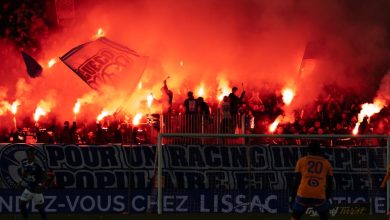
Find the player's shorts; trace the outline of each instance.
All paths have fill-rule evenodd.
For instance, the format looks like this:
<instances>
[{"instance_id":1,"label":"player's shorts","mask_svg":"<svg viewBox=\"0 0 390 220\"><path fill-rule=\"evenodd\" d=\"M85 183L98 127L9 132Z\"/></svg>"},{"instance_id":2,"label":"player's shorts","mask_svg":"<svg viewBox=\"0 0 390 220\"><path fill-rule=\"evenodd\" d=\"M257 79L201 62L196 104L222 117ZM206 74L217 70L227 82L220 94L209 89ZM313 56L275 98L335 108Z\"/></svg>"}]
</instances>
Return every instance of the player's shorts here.
<instances>
[{"instance_id":1,"label":"player's shorts","mask_svg":"<svg viewBox=\"0 0 390 220\"><path fill-rule=\"evenodd\" d=\"M25 189L22 194L20 199L23 201L27 202L32 200L33 201L35 205L39 205L44 203L44 198L42 193L34 193L30 191L27 189Z\"/></svg>"},{"instance_id":2,"label":"player's shorts","mask_svg":"<svg viewBox=\"0 0 390 220\"><path fill-rule=\"evenodd\" d=\"M306 198L298 196L297 195L292 205L292 209L294 212L303 213L310 207L314 208L318 213L324 213L329 211L330 207L330 206L329 202L325 199L320 199Z\"/></svg>"}]
</instances>

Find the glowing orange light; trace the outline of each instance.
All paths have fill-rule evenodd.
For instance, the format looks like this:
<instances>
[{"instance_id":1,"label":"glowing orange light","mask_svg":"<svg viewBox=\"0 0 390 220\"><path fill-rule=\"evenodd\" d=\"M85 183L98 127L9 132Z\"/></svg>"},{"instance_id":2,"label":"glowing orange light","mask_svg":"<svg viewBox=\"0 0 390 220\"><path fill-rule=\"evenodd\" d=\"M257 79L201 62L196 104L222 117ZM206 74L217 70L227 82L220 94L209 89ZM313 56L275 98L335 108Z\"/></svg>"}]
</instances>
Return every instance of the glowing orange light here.
<instances>
[{"instance_id":1,"label":"glowing orange light","mask_svg":"<svg viewBox=\"0 0 390 220\"><path fill-rule=\"evenodd\" d=\"M78 99L74 106L73 111L73 112L75 115L79 113L81 105L81 103L79 99Z\"/></svg>"},{"instance_id":2,"label":"glowing orange light","mask_svg":"<svg viewBox=\"0 0 390 220\"><path fill-rule=\"evenodd\" d=\"M273 123L269 126L269 131L270 133L274 133L276 129L281 121L281 118L279 117L277 117Z\"/></svg>"},{"instance_id":3,"label":"glowing orange light","mask_svg":"<svg viewBox=\"0 0 390 220\"><path fill-rule=\"evenodd\" d=\"M53 59L50 59L48 63L48 67L50 68L57 63L57 60L55 58L51 58Z\"/></svg>"},{"instance_id":4,"label":"glowing orange light","mask_svg":"<svg viewBox=\"0 0 390 220\"><path fill-rule=\"evenodd\" d=\"M103 110L97 117L97 123L99 123L103 118L107 117L110 113L107 111Z\"/></svg>"},{"instance_id":5,"label":"glowing orange light","mask_svg":"<svg viewBox=\"0 0 390 220\"><path fill-rule=\"evenodd\" d=\"M40 106L39 107L38 105L36 109L33 118L34 116L34 121L37 122L38 122L41 116L45 116L46 115L46 111Z\"/></svg>"},{"instance_id":6,"label":"glowing orange light","mask_svg":"<svg viewBox=\"0 0 390 220\"><path fill-rule=\"evenodd\" d=\"M197 95L200 97L204 97L205 93L204 84L202 83L198 89L197 91Z\"/></svg>"},{"instance_id":7,"label":"glowing orange light","mask_svg":"<svg viewBox=\"0 0 390 220\"><path fill-rule=\"evenodd\" d=\"M20 102L17 100L13 102L11 106L11 112L14 116L17 112L18 107L20 104Z\"/></svg>"},{"instance_id":8,"label":"glowing orange light","mask_svg":"<svg viewBox=\"0 0 390 220\"><path fill-rule=\"evenodd\" d=\"M362 108L359 114L358 115L358 121L355 126L355 127L352 132L355 136L356 135L358 134L358 130L361 123L362 121L363 123L364 118L367 117L369 118L375 114L379 113L384 106L385 106L385 102L384 101L379 99L375 99L374 102L375 103L365 103L361 106Z\"/></svg>"},{"instance_id":9,"label":"glowing orange light","mask_svg":"<svg viewBox=\"0 0 390 220\"><path fill-rule=\"evenodd\" d=\"M183 61L180 61L180 66L183 67Z\"/></svg>"},{"instance_id":10,"label":"glowing orange light","mask_svg":"<svg viewBox=\"0 0 390 220\"><path fill-rule=\"evenodd\" d=\"M139 125L140 121L142 118L142 113L137 113L134 117L132 122L134 126L135 125Z\"/></svg>"},{"instance_id":11,"label":"glowing orange light","mask_svg":"<svg viewBox=\"0 0 390 220\"><path fill-rule=\"evenodd\" d=\"M290 88L286 88L282 90L283 101L287 106L290 105L293 100L294 96L295 96L295 92Z\"/></svg>"},{"instance_id":12,"label":"glowing orange light","mask_svg":"<svg viewBox=\"0 0 390 220\"><path fill-rule=\"evenodd\" d=\"M225 80L223 79L219 81L218 89L219 93L217 97L218 100L221 101L222 101L224 96L228 96L229 95L231 90L229 86L229 83Z\"/></svg>"},{"instance_id":13,"label":"glowing orange light","mask_svg":"<svg viewBox=\"0 0 390 220\"><path fill-rule=\"evenodd\" d=\"M360 122L357 122L352 132L353 135L357 135L359 131Z\"/></svg>"},{"instance_id":14,"label":"glowing orange light","mask_svg":"<svg viewBox=\"0 0 390 220\"><path fill-rule=\"evenodd\" d=\"M138 89L142 89L142 82L139 82L138 85Z\"/></svg>"},{"instance_id":15,"label":"glowing orange light","mask_svg":"<svg viewBox=\"0 0 390 220\"><path fill-rule=\"evenodd\" d=\"M8 102L4 101L0 101L0 115L1 115L5 114L10 107L10 104Z\"/></svg>"},{"instance_id":16,"label":"glowing orange light","mask_svg":"<svg viewBox=\"0 0 390 220\"><path fill-rule=\"evenodd\" d=\"M101 28L99 28L97 32L94 36L95 39L102 37L104 37L106 35L104 30Z\"/></svg>"},{"instance_id":17,"label":"glowing orange light","mask_svg":"<svg viewBox=\"0 0 390 220\"><path fill-rule=\"evenodd\" d=\"M151 106L153 102L154 98L152 93L151 93L147 95L147 104L148 108L151 108Z\"/></svg>"}]
</instances>

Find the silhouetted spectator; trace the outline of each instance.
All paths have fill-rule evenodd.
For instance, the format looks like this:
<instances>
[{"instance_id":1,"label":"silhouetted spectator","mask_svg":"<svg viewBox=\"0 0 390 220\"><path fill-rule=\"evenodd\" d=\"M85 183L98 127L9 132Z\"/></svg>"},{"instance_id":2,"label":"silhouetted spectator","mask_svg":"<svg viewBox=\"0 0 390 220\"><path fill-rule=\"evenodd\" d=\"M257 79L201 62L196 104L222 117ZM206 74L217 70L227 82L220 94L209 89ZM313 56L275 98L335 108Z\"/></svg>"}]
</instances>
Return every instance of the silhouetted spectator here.
<instances>
[{"instance_id":1,"label":"silhouetted spectator","mask_svg":"<svg viewBox=\"0 0 390 220\"><path fill-rule=\"evenodd\" d=\"M166 80L164 80L164 85L161 89L162 95L161 101L162 103L163 113L165 114L169 113L168 114L172 113L172 106L173 96L173 92L168 88Z\"/></svg>"},{"instance_id":2,"label":"silhouetted spectator","mask_svg":"<svg viewBox=\"0 0 390 220\"><path fill-rule=\"evenodd\" d=\"M104 131L101 124L99 123L96 124L97 128L96 126L95 139L95 143L98 145L102 145L106 143L104 132Z\"/></svg>"},{"instance_id":3,"label":"silhouetted spectator","mask_svg":"<svg viewBox=\"0 0 390 220\"><path fill-rule=\"evenodd\" d=\"M221 119L222 117L221 126L221 132L224 133L229 133L231 124L232 122L231 123L232 116L231 118L230 104L228 96L224 96L221 105Z\"/></svg>"},{"instance_id":4,"label":"silhouetted spectator","mask_svg":"<svg viewBox=\"0 0 390 220\"><path fill-rule=\"evenodd\" d=\"M185 112L187 115L193 115L197 114L198 110L198 103L196 99L194 98L192 90L187 93L187 98L184 102Z\"/></svg>"},{"instance_id":5,"label":"silhouetted spectator","mask_svg":"<svg viewBox=\"0 0 390 220\"><path fill-rule=\"evenodd\" d=\"M245 95L245 91L242 92L240 96L237 95L238 91L238 88L233 86L232 91L229 95L230 106L230 110L231 114L233 117L238 114L239 106L239 105L243 103L243 98Z\"/></svg>"},{"instance_id":6,"label":"silhouetted spectator","mask_svg":"<svg viewBox=\"0 0 390 220\"><path fill-rule=\"evenodd\" d=\"M69 121L65 121L64 124L64 126L60 136L60 143L69 144L75 144L75 139L76 126L76 122L74 122L72 123L72 127L70 127Z\"/></svg>"}]
</instances>

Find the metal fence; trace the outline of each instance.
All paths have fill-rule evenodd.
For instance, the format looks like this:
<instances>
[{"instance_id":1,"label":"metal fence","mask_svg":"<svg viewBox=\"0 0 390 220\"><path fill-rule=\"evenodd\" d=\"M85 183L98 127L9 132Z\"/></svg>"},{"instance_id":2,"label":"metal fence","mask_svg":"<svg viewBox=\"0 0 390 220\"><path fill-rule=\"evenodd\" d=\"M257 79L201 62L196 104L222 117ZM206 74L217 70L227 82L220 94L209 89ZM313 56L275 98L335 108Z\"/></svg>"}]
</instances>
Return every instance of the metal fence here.
<instances>
[{"instance_id":1,"label":"metal fence","mask_svg":"<svg viewBox=\"0 0 390 220\"><path fill-rule=\"evenodd\" d=\"M160 132L165 133L189 133L212 134L245 134L246 130L245 121L245 115L237 115L227 118L223 118L219 117L219 114L215 115L171 115L167 114L160 117ZM245 143L243 139L228 139L230 140L222 139L215 139L195 138L183 137L181 138L170 138L166 139L166 143L173 144L183 144L181 143L190 144L217 144L221 143L228 144L241 144Z\"/></svg>"}]
</instances>

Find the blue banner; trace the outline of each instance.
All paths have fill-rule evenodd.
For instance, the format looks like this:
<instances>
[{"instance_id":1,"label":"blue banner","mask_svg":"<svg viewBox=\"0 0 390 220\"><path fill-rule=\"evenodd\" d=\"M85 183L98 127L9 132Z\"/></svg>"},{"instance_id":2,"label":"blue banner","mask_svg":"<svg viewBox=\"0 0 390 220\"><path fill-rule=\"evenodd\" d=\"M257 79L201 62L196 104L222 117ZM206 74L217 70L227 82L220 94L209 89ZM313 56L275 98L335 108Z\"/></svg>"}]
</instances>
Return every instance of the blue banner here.
<instances>
[{"instance_id":1,"label":"blue banner","mask_svg":"<svg viewBox=\"0 0 390 220\"><path fill-rule=\"evenodd\" d=\"M268 213L272 214L277 213L289 213L288 200L288 193L284 191L267 192L237 191L212 191L208 190L172 191L164 190L163 203L163 212L168 213ZM137 190L133 191L123 190L48 190L44 192L45 203L46 211L50 213L134 213L145 213L149 212L154 213L157 211L157 198L155 192L148 190ZM332 205L342 204L365 203L370 203L373 213L380 214L386 214L386 199L384 192L367 194L361 193L354 193L336 192L331 200ZM14 190L0 190L0 213L20 213L19 202L21 192ZM30 211L37 212L33 205L29 205Z\"/></svg>"},{"instance_id":2,"label":"blue banner","mask_svg":"<svg viewBox=\"0 0 390 220\"><path fill-rule=\"evenodd\" d=\"M164 212L239 212L283 213L288 212L288 193L296 161L302 156L306 154L305 147L297 146L267 146L263 145L241 146L193 145L168 145L163 148L163 158ZM134 213L155 211L157 192L155 188L156 176L156 147L148 145L124 146L117 145L89 146L46 144L34 145L38 152L36 158L44 167L54 172L57 184L54 189L45 192L45 196L55 197L54 209L60 212L89 212L82 206L94 207L91 212L129 212ZM385 213L385 193L378 188L386 171L386 148L358 147L325 148L325 154L335 168L334 188L336 192L333 201L338 204L345 203L370 202L375 213ZM15 212L17 198L22 193L14 190L20 177L17 171L20 161L25 158L24 150L33 145L23 144L0 144L0 190L0 209L5 212ZM99 200L110 201L109 209L105 207Z\"/></svg>"}]
</instances>

